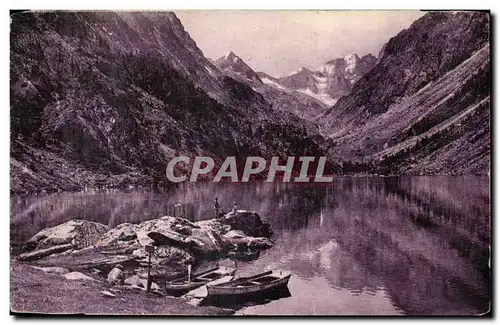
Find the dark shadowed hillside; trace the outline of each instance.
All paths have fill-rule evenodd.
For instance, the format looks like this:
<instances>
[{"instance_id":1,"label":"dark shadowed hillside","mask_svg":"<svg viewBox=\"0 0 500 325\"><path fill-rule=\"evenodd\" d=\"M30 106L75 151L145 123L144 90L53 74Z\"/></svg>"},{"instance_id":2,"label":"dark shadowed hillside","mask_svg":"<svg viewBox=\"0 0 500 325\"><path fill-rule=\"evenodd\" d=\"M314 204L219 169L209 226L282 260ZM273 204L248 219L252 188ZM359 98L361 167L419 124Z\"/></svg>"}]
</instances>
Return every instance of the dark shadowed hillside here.
<instances>
[{"instance_id":1,"label":"dark shadowed hillside","mask_svg":"<svg viewBox=\"0 0 500 325\"><path fill-rule=\"evenodd\" d=\"M12 192L39 190L78 189L87 187L164 184L166 163L174 156L182 154L190 156L200 154L212 156L220 163L226 156L271 155L322 154L326 149L323 139L314 128L292 114L283 111L276 117L276 112L261 95L248 86L225 75L205 57L173 13L49 12L12 14L11 33L11 187Z\"/></svg>"},{"instance_id":2,"label":"dark shadowed hillside","mask_svg":"<svg viewBox=\"0 0 500 325\"><path fill-rule=\"evenodd\" d=\"M355 84L350 94L340 99L338 103L317 119L324 127L324 133L336 142L336 151L352 159L345 164L344 172L370 171L388 174L452 174L485 173L489 172L490 138L490 75L489 14L476 12L430 12L393 38L384 46L381 61Z\"/></svg>"}]
</instances>

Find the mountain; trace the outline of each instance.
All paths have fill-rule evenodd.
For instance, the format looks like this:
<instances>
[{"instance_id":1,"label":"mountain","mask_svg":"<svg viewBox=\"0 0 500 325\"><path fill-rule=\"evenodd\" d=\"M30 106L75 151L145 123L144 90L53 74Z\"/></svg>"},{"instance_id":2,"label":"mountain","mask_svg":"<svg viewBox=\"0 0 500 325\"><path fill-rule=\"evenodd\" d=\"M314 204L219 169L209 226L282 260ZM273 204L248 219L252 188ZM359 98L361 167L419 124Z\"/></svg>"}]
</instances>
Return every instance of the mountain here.
<instances>
[{"instance_id":1,"label":"mountain","mask_svg":"<svg viewBox=\"0 0 500 325\"><path fill-rule=\"evenodd\" d=\"M384 47L381 59L374 68L355 83L349 95L343 97L319 118L325 134L331 137L336 143L335 151L339 154L352 159L347 165L348 169L371 169L376 166L375 170L382 173L427 174L447 174L488 173L490 161L490 79L489 14L480 12L429 12L390 40Z\"/></svg>"},{"instance_id":2,"label":"mountain","mask_svg":"<svg viewBox=\"0 0 500 325\"><path fill-rule=\"evenodd\" d=\"M279 83L288 88L293 89L318 98L326 104L332 106L341 97L348 94L351 90L354 83L371 70L377 63L378 59L369 53L361 58L356 54L351 54L344 57L329 61L317 70L313 71L304 67L297 71L287 76L278 79Z\"/></svg>"},{"instance_id":3,"label":"mountain","mask_svg":"<svg viewBox=\"0 0 500 325\"><path fill-rule=\"evenodd\" d=\"M330 164L326 168L329 173L438 174L488 173L490 164L490 79L489 14L479 12L429 12L386 43L377 60L371 55L360 57L354 55L328 62L316 71L302 69L293 76L277 78L253 70L233 53L213 62L205 57L173 13L135 12L28 12L11 15L10 65L10 161L11 191L15 193L36 191L79 190L86 188L166 185L165 168L169 160L178 155L207 155L213 157L218 168L226 156L236 156L239 165L248 155L261 156L267 159L271 156L326 155ZM337 100L336 104L325 110L325 103ZM345 160L340 169L338 156Z\"/></svg>"},{"instance_id":4,"label":"mountain","mask_svg":"<svg viewBox=\"0 0 500 325\"><path fill-rule=\"evenodd\" d=\"M16 193L33 191L78 190L85 188L166 185L165 168L171 158L178 155L208 155L213 157L218 167L226 156L236 156L239 161L249 155L263 156L322 155L327 151L328 144L319 134L317 128L286 111L277 112L262 95L246 84L231 78L206 58L173 13L135 12L26 12L12 15L10 44L11 112L11 191Z\"/></svg>"},{"instance_id":5,"label":"mountain","mask_svg":"<svg viewBox=\"0 0 500 325\"><path fill-rule=\"evenodd\" d=\"M313 94L311 95L302 93L286 87L280 84L279 80L262 72L256 72L245 63L241 58L231 51L226 55L214 61L215 65L225 74L249 86L255 91L261 94L264 98L275 110L279 111L290 112L307 120L315 118L326 110L328 106Z\"/></svg>"},{"instance_id":6,"label":"mountain","mask_svg":"<svg viewBox=\"0 0 500 325\"><path fill-rule=\"evenodd\" d=\"M253 71L244 61L231 51L224 57L219 58L214 62L216 66L218 66L222 71L226 72L229 70L242 76L249 80L257 82L262 82L256 72Z\"/></svg>"}]
</instances>

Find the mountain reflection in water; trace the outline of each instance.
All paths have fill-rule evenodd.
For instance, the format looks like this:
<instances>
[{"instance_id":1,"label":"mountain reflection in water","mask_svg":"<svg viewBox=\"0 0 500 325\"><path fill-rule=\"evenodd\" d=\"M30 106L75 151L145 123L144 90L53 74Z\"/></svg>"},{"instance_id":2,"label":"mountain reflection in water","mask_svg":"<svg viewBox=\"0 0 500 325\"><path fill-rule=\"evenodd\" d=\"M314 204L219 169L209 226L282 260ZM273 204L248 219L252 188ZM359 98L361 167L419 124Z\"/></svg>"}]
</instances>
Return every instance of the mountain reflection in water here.
<instances>
[{"instance_id":1,"label":"mountain reflection in water","mask_svg":"<svg viewBox=\"0 0 500 325\"><path fill-rule=\"evenodd\" d=\"M177 188L162 192L140 190L70 193L60 193L38 196L17 196L11 198L11 243L14 248L41 229L75 218L93 220L113 226L125 222L138 222L168 214L174 214L174 204L183 203L188 217L195 220L212 218L213 212L213 200L216 195L227 212L235 201L239 208L255 211L272 224L276 246L262 253L256 261L238 262L238 275L243 276L271 268L289 270L293 274L288 286L291 295L265 304L246 307L237 312L244 314L426 314L478 314L489 310L490 292L490 271L488 267L490 236L490 207L489 178L476 176L444 177L428 177L358 178L339 178L329 185L268 183L209 183L181 184Z\"/></svg>"}]
</instances>

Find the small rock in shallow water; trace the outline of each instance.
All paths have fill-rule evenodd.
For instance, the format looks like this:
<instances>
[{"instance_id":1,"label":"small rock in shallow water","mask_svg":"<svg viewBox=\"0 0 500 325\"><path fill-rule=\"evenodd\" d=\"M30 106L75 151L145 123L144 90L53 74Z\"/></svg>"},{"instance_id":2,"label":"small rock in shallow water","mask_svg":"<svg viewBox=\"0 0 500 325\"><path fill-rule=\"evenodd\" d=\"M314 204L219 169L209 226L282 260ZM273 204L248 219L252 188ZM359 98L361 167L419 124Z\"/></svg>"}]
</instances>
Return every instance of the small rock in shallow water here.
<instances>
[{"instance_id":1,"label":"small rock in shallow water","mask_svg":"<svg viewBox=\"0 0 500 325\"><path fill-rule=\"evenodd\" d=\"M63 275L66 279L71 280L85 280L96 281L96 280L80 272L71 272Z\"/></svg>"},{"instance_id":2,"label":"small rock in shallow water","mask_svg":"<svg viewBox=\"0 0 500 325\"><path fill-rule=\"evenodd\" d=\"M101 293L105 296L112 298L114 298L117 296L112 293L108 291L101 291Z\"/></svg>"}]
</instances>

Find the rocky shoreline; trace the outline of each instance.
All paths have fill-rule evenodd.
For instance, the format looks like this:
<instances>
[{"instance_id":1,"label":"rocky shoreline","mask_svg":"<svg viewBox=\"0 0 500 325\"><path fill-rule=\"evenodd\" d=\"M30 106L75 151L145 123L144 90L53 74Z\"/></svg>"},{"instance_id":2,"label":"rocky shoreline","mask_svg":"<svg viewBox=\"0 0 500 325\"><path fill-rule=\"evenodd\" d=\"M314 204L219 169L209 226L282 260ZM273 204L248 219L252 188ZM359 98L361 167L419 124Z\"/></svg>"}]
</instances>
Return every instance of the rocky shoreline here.
<instances>
[{"instance_id":1,"label":"rocky shoreline","mask_svg":"<svg viewBox=\"0 0 500 325\"><path fill-rule=\"evenodd\" d=\"M189 264L194 273L208 269L218 264L218 260L249 251L257 252L273 246L271 228L256 213L241 210L209 220L192 222L185 219L167 216L146 221L139 224L124 223L112 228L100 223L84 220L74 220L40 231L24 244L23 252L11 260L11 286L14 279L18 278L17 284L23 283L25 278L36 277L43 283L45 278L52 278L51 283L56 279L63 286L72 286L72 281L90 289L98 290L99 296L114 300L131 292L146 294L149 255L146 251L146 246L154 246L154 252L151 256L151 270L152 280L151 291L147 296L153 295L160 298L177 299L165 296L163 285L166 281L186 275ZM13 311L34 310L15 307L16 289L11 294ZM78 312L78 304L68 310L54 310L54 312ZM19 269L31 274L18 274ZM23 287L29 292L30 287Z\"/></svg>"}]
</instances>

